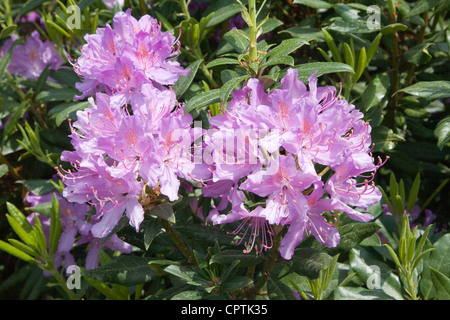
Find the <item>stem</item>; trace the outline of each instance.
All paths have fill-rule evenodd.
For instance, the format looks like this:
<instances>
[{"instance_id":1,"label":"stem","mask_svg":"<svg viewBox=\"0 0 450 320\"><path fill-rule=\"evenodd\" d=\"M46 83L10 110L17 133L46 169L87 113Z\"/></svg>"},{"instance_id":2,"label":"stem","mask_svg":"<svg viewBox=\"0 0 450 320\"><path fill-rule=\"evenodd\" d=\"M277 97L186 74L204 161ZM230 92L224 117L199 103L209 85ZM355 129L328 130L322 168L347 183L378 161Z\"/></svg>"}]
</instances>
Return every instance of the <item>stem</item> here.
<instances>
[{"instance_id":1,"label":"stem","mask_svg":"<svg viewBox=\"0 0 450 320\"><path fill-rule=\"evenodd\" d=\"M256 27L257 27L256 22L256 0L249 0L248 4L249 10L250 20L251 24L249 26L249 53L251 62L257 61L257 43L256 34L257 32Z\"/></svg>"},{"instance_id":2,"label":"stem","mask_svg":"<svg viewBox=\"0 0 450 320\"><path fill-rule=\"evenodd\" d=\"M9 162L6 157L2 155L2 151L0 147L0 164L6 164L8 168L8 171L11 176L14 180L20 180L22 179L20 175L17 171Z\"/></svg>"},{"instance_id":3,"label":"stem","mask_svg":"<svg viewBox=\"0 0 450 320\"><path fill-rule=\"evenodd\" d=\"M190 18L190 14L188 9L187 2L184 0L180 0L179 2L183 13L185 17L186 20L189 20Z\"/></svg>"},{"instance_id":4,"label":"stem","mask_svg":"<svg viewBox=\"0 0 450 320\"><path fill-rule=\"evenodd\" d=\"M76 294L69 289L66 282L61 275L59 271L54 268L52 263L50 263L50 267L45 268L47 272L48 272L56 279L58 283L66 293L69 296L70 300L78 300Z\"/></svg>"},{"instance_id":5,"label":"stem","mask_svg":"<svg viewBox=\"0 0 450 320\"><path fill-rule=\"evenodd\" d=\"M168 221L164 219L159 219L161 220L161 224L169 236L175 244L177 247L188 260L191 263L197 264L195 258L189 249L181 239L175 232Z\"/></svg>"},{"instance_id":6,"label":"stem","mask_svg":"<svg viewBox=\"0 0 450 320\"><path fill-rule=\"evenodd\" d=\"M264 267L262 272L262 276L256 284L249 291L249 297L253 297L258 294L259 290L263 287L267 280L272 270L276 263L278 256L278 251L281 241L281 235L278 235L275 239L274 245L270 253L269 258L266 263Z\"/></svg>"}]
</instances>

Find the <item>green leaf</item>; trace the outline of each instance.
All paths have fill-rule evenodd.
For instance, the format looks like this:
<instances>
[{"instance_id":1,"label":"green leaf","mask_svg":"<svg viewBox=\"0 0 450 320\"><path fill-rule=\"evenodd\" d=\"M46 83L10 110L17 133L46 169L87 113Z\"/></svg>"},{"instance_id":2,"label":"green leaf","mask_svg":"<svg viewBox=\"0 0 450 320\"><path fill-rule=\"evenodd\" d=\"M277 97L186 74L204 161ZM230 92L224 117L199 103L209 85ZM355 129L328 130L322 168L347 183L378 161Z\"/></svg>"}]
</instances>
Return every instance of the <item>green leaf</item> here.
<instances>
[{"instance_id":1,"label":"green leaf","mask_svg":"<svg viewBox=\"0 0 450 320\"><path fill-rule=\"evenodd\" d=\"M329 9L333 7L333 4L331 4L328 2L320 0L294 0L293 3L294 4L301 4L306 6L309 7L317 9Z\"/></svg>"},{"instance_id":2,"label":"green leaf","mask_svg":"<svg viewBox=\"0 0 450 320\"><path fill-rule=\"evenodd\" d=\"M393 34L394 33L400 31L404 31L408 30L408 26L405 25L400 23L395 23L386 26L382 28L381 33L383 35Z\"/></svg>"},{"instance_id":3,"label":"green leaf","mask_svg":"<svg viewBox=\"0 0 450 320\"><path fill-rule=\"evenodd\" d=\"M115 290L107 285L101 281L85 276L86 281L93 287L101 293L106 297L111 300L127 300L127 297L124 297L119 291Z\"/></svg>"},{"instance_id":4,"label":"green leaf","mask_svg":"<svg viewBox=\"0 0 450 320\"><path fill-rule=\"evenodd\" d=\"M52 213L52 202L50 201L45 203L39 204L35 206L30 207L26 207L25 210L32 212L35 212L41 214L39 215L50 216Z\"/></svg>"},{"instance_id":5,"label":"green leaf","mask_svg":"<svg viewBox=\"0 0 450 320\"><path fill-rule=\"evenodd\" d=\"M200 300L204 298L205 293L199 290L188 290L181 292L174 295L173 296L171 299L172 300Z\"/></svg>"},{"instance_id":6,"label":"green leaf","mask_svg":"<svg viewBox=\"0 0 450 320\"><path fill-rule=\"evenodd\" d=\"M214 90L205 91L197 94L186 103L184 110L184 114L186 114L194 110L195 109L199 109L208 105L220 102L220 98L221 90L219 89L212 89Z\"/></svg>"},{"instance_id":7,"label":"green leaf","mask_svg":"<svg viewBox=\"0 0 450 320\"><path fill-rule=\"evenodd\" d=\"M412 47L407 50L403 55L403 59L406 61L411 62L409 63L420 65L428 63L432 58L432 57L427 50L429 46L433 45L433 43L423 43Z\"/></svg>"},{"instance_id":8,"label":"green leaf","mask_svg":"<svg viewBox=\"0 0 450 320\"><path fill-rule=\"evenodd\" d=\"M173 208L171 204L167 202L164 202L146 211L149 214L166 220L172 223L176 223L175 212L174 214Z\"/></svg>"},{"instance_id":9,"label":"green leaf","mask_svg":"<svg viewBox=\"0 0 450 320\"><path fill-rule=\"evenodd\" d=\"M432 280L437 292L436 291L435 299L438 300L450 300L450 278L435 269L431 267L430 266L431 276Z\"/></svg>"},{"instance_id":10,"label":"green leaf","mask_svg":"<svg viewBox=\"0 0 450 320\"><path fill-rule=\"evenodd\" d=\"M180 99L191 84L197 73L197 71L200 65L203 61L203 59L199 59L188 66L191 70L189 75L187 76L180 76L178 80L174 85L172 88L178 99Z\"/></svg>"},{"instance_id":11,"label":"green leaf","mask_svg":"<svg viewBox=\"0 0 450 320\"><path fill-rule=\"evenodd\" d=\"M216 66L222 65L239 64L239 62L237 59L229 58L219 58L213 60L206 65L206 69L207 67L208 69Z\"/></svg>"},{"instance_id":12,"label":"green leaf","mask_svg":"<svg viewBox=\"0 0 450 320\"><path fill-rule=\"evenodd\" d=\"M434 81L421 81L398 91L416 96L429 99L439 99L446 98L450 97L450 81L438 80Z\"/></svg>"},{"instance_id":13,"label":"green leaf","mask_svg":"<svg viewBox=\"0 0 450 320\"><path fill-rule=\"evenodd\" d=\"M185 281L189 284L197 286L200 286L201 284L198 280L198 276L196 272L196 271L189 267L183 266L173 265L171 265L165 268L164 267L164 271L177 277Z\"/></svg>"},{"instance_id":14,"label":"green leaf","mask_svg":"<svg viewBox=\"0 0 450 320\"><path fill-rule=\"evenodd\" d=\"M256 255L248 253L245 253L241 250L224 250L212 256L210 260L210 264L215 263L222 265L232 265L236 260L240 262L236 265L239 267L245 267L254 266L262 262L261 256Z\"/></svg>"},{"instance_id":15,"label":"green leaf","mask_svg":"<svg viewBox=\"0 0 450 320\"><path fill-rule=\"evenodd\" d=\"M307 63L295 66L298 71L299 79L304 82L307 82L309 77L315 72L317 71L316 77L321 77L319 76L332 73L347 72L354 73L354 69L350 66L344 63L334 62L315 62L311 63Z\"/></svg>"},{"instance_id":16,"label":"green leaf","mask_svg":"<svg viewBox=\"0 0 450 320\"><path fill-rule=\"evenodd\" d=\"M408 13L405 17L406 18L410 18L421 14L426 11L428 11L432 8L438 5L441 1L442 0L420 0Z\"/></svg>"},{"instance_id":17,"label":"green leaf","mask_svg":"<svg viewBox=\"0 0 450 320\"><path fill-rule=\"evenodd\" d=\"M284 40L278 45L266 53L265 58L267 59L272 56L276 57L279 56L284 56L289 54L298 49L304 45L309 45L309 43L305 41L299 39L293 38L295 39L290 39Z\"/></svg>"},{"instance_id":18,"label":"green leaf","mask_svg":"<svg viewBox=\"0 0 450 320\"><path fill-rule=\"evenodd\" d=\"M42 90L43 89L49 75L49 68L51 65L52 64L47 64L47 65L42 72L36 82L35 89L34 88L35 94L39 94Z\"/></svg>"},{"instance_id":19,"label":"green leaf","mask_svg":"<svg viewBox=\"0 0 450 320\"><path fill-rule=\"evenodd\" d=\"M249 46L249 40L245 35L242 30L240 30L235 28L231 30L224 34L224 38L238 53L242 53L247 50L248 50Z\"/></svg>"},{"instance_id":20,"label":"green leaf","mask_svg":"<svg viewBox=\"0 0 450 320\"><path fill-rule=\"evenodd\" d=\"M447 142L449 142L450 138L450 115L439 121L435 128L434 133L435 136L438 140L437 145L440 150L442 150Z\"/></svg>"},{"instance_id":21,"label":"green leaf","mask_svg":"<svg viewBox=\"0 0 450 320\"><path fill-rule=\"evenodd\" d=\"M431 276L429 266L445 275L450 276L450 250L447 248L450 248L450 234L448 233L437 240L432 246L434 249L429 256L424 258L424 268L421 276L422 278L420 285L420 291L424 299L428 300L433 298L436 293L436 289L434 288Z\"/></svg>"},{"instance_id":22,"label":"green leaf","mask_svg":"<svg viewBox=\"0 0 450 320\"><path fill-rule=\"evenodd\" d=\"M174 229L187 236L190 240L199 241L204 241L215 245L216 241L220 244L225 245L229 245L234 243L235 236L227 233L221 230L220 226L205 226L197 224L190 224L192 225L179 226L175 226Z\"/></svg>"},{"instance_id":23,"label":"green leaf","mask_svg":"<svg viewBox=\"0 0 450 320\"><path fill-rule=\"evenodd\" d=\"M328 254L333 255L340 253L347 252L357 245L362 241L367 238L373 235L380 227L377 223L373 222L368 222L364 223L350 223L338 228L339 233L341 238L340 243L334 248L328 248L326 251Z\"/></svg>"},{"instance_id":24,"label":"green leaf","mask_svg":"<svg viewBox=\"0 0 450 320\"><path fill-rule=\"evenodd\" d=\"M353 79L354 84L355 83L358 81L367 65L366 49L363 47L360 52L357 63L356 64L355 75Z\"/></svg>"},{"instance_id":25,"label":"green leaf","mask_svg":"<svg viewBox=\"0 0 450 320\"><path fill-rule=\"evenodd\" d=\"M416 203L420 187L421 182L420 179L420 172L417 174L411 187L411 189L408 196L407 208L407 212L411 212L411 211L415 204Z\"/></svg>"},{"instance_id":26,"label":"green leaf","mask_svg":"<svg viewBox=\"0 0 450 320\"><path fill-rule=\"evenodd\" d=\"M112 260L112 262L94 269L84 271L82 274L88 277L104 283L110 283L119 284L127 287L132 286L150 281L156 276L156 272L148 265L149 259L144 257L139 257L131 255L123 255Z\"/></svg>"},{"instance_id":27,"label":"green leaf","mask_svg":"<svg viewBox=\"0 0 450 320\"><path fill-rule=\"evenodd\" d=\"M13 24L6 27L0 32L0 40L7 37L13 33L17 27L18 26Z\"/></svg>"},{"instance_id":28,"label":"green leaf","mask_svg":"<svg viewBox=\"0 0 450 320\"><path fill-rule=\"evenodd\" d=\"M356 250L354 247L349 254L349 263L352 271L356 273L357 277L371 289L379 289L381 290L392 298L398 300L404 300L402 289L402 285L398 276L393 273L390 267L384 265L382 261L379 261L374 258L371 259L364 251Z\"/></svg>"},{"instance_id":29,"label":"green leaf","mask_svg":"<svg viewBox=\"0 0 450 320\"><path fill-rule=\"evenodd\" d=\"M344 58L345 62L353 68L355 67L355 60L354 53L350 47L345 41L343 44L343 50Z\"/></svg>"},{"instance_id":30,"label":"green leaf","mask_svg":"<svg viewBox=\"0 0 450 320\"><path fill-rule=\"evenodd\" d=\"M234 78L225 83L220 90L221 94L220 98L222 102L226 102L228 99L232 91L243 81L247 80L251 76L249 75L246 75L235 78Z\"/></svg>"},{"instance_id":31,"label":"green leaf","mask_svg":"<svg viewBox=\"0 0 450 320\"><path fill-rule=\"evenodd\" d=\"M292 37L294 37L302 41L308 42L313 41L321 42L325 41L324 35L322 31L322 30L310 27L310 26L301 26L297 27L292 27L285 30L283 30L279 31L280 35L282 33L287 33Z\"/></svg>"},{"instance_id":32,"label":"green leaf","mask_svg":"<svg viewBox=\"0 0 450 320\"><path fill-rule=\"evenodd\" d=\"M38 263L34 258L12 245L0 240L0 250L2 250L9 254L14 256L28 263L32 264L36 264Z\"/></svg>"},{"instance_id":33,"label":"green leaf","mask_svg":"<svg viewBox=\"0 0 450 320\"><path fill-rule=\"evenodd\" d=\"M221 1L214 1L203 14L205 16L209 15L210 13L214 13L211 18L206 25L206 27L212 27L224 21L238 13L242 12L242 8L240 4L233 0L223 0ZM247 1L240 1L245 5Z\"/></svg>"},{"instance_id":34,"label":"green leaf","mask_svg":"<svg viewBox=\"0 0 450 320\"><path fill-rule=\"evenodd\" d=\"M296 300L296 298L291 288L282 282L275 279L269 278L267 282L267 286L268 294L270 300Z\"/></svg>"},{"instance_id":35,"label":"green leaf","mask_svg":"<svg viewBox=\"0 0 450 320\"><path fill-rule=\"evenodd\" d=\"M243 276L238 276L224 282L221 286L222 290L226 292L231 292L245 287L253 283L253 282L254 281L247 277Z\"/></svg>"},{"instance_id":36,"label":"green leaf","mask_svg":"<svg viewBox=\"0 0 450 320\"><path fill-rule=\"evenodd\" d=\"M0 179L3 176L7 173L8 173L9 169L8 171L8 166L5 164L0 164Z\"/></svg>"},{"instance_id":37,"label":"green leaf","mask_svg":"<svg viewBox=\"0 0 450 320\"><path fill-rule=\"evenodd\" d=\"M390 84L390 80L388 74L377 74L373 79L366 88L361 97L360 101L361 105L360 109L365 112L372 108L376 106L387 99L387 93L389 89Z\"/></svg>"},{"instance_id":38,"label":"green leaf","mask_svg":"<svg viewBox=\"0 0 450 320\"><path fill-rule=\"evenodd\" d=\"M345 287L339 286L334 292L334 299L337 300L393 300L393 298L388 295L381 290L370 290L365 288L359 287Z\"/></svg>"},{"instance_id":39,"label":"green leaf","mask_svg":"<svg viewBox=\"0 0 450 320\"><path fill-rule=\"evenodd\" d=\"M375 38L367 51L367 65L371 61L377 50L379 46L379 44L383 35L381 32L380 32Z\"/></svg>"},{"instance_id":40,"label":"green leaf","mask_svg":"<svg viewBox=\"0 0 450 320\"><path fill-rule=\"evenodd\" d=\"M18 14L18 16L21 16L30 11L36 8L49 0L30 0L22 6Z\"/></svg>"},{"instance_id":41,"label":"green leaf","mask_svg":"<svg viewBox=\"0 0 450 320\"><path fill-rule=\"evenodd\" d=\"M69 88L65 88L61 89L52 88L45 91L40 92L36 97L36 100L41 101L62 101L73 100L75 95L80 95L80 92L77 90Z\"/></svg>"},{"instance_id":42,"label":"green leaf","mask_svg":"<svg viewBox=\"0 0 450 320\"><path fill-rule=\"evenodd\" d=\"M277 56L273 57L266 62L261 65L260 67L263 68L274 65L285 65L294 66L295 60L294 62L294 58L288 55L284 56Z\"/></svg>"},{"instance_id":43,"label":"green leaf","mask_svg":"<svg viewBox=\"0 0 450 320\"><path fill-rule=\"evenodd\" d=\"M61 233L62 230L62 226L60 218L60 209L59 202L57 198L55 193L53 193L52 201L51 202L52 206L51 215L50 225L49 248L49 253L52 255L56 253L58 246L59 240Z\"/></svg>"},{"instance_id":44,"label":"green leaf","mask_svg":"<svg viewBox=\"0 0 450 320\"><path fill-rule=\"evenodd\" d=\"M306 276L310 279L314 279L318 278L321 270L328 267L333 263L333 259L330 255L323 251L317 249L311 248L299 248L295 250L294 255L288 263L290 265L290 269L300 275Z\"/></svg>"},{"instance_id":45,"label":"green leaf","mask_svg":"<svg viewBox=\"0 0 450 320\"><path fill-rule=\"evenodd\" d=\"M69 118L78 111L89 107L90 103L88 101L84 101L82 102L70 102L59 104L51 109L48 113L50 117L55 119L56 126L60 126L62 122L63 122Z\"/></svg>"},{"instance_id":46,"label":"green leaf","mask_svg":"<svg viewBox=\"0 0 450 320\"><path fill-rule=\"evenodd\" d=\"M142 227L144 233L144 237L143 237L145 249L148 250L151 244L155 238L161 231L161 226L160 222L156 219L150 219L152 218L145 220L141 223L141 229Z\"/></svg>"}]
</instances>

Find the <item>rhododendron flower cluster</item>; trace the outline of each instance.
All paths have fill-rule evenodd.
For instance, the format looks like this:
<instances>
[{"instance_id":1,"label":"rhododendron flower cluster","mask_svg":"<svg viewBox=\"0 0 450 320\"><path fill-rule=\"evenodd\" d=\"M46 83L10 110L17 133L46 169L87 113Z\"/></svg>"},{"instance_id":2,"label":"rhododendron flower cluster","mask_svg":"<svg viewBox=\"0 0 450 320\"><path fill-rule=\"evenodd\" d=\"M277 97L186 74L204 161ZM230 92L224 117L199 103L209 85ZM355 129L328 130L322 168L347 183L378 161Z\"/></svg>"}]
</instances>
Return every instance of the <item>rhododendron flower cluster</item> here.
<instances>
[{"instance_id":1,"label":"rhododendron flower cluster","mask_svg":"<svg viewBox=\"0 0 450 320\"><path fill-rule=\"evenodd\" d=\"M71 139L74 150L62 152L61 159L73 166L69 169L59 168L59 173L66 186L62 195L69 201L81 204L87 203L95 208L95 214L90 218L93 222L90 232L95 239L106 238L125 212L136 232L144 218L144 207L149 204L151 195L164 195L171 201L178 199L179 180L196 174L196 166L191 159L191 142L194 138L191 114L183 114L183 106L178 104L174 92L164 85L175 83L180 74L186 74L190 71L182 69L176 62L168 60L174 54L173 47L175 40L167 33L161 33L158 23L152 17L144 16L138 21L128 12L117 12L114 18L114 28L98 29L96 34L86 36L87 44L83 47L82 54L76 62L76 68L81 74L86 76L85 81L78 88L84 89L83 95L96 93L88 99L90 107L77 112L77 119L72 125ZM105 92L101 91L96 85L100 85ZM197 179L203 178L198 174Z\"/></svg>"},{"instance_id":2,"label":"rhododendron flower cluster","mask_svg":"<svg viewBox=\"0 0 450 320\"><path fill-rule=\"evenodd\" d=\"M371 154L371 127L363 118L363 114L341 97L334 86L318 87L314 73L310 78L308 87L299 80L297 70L289 69L278 87L269 93L258 79L249 79L244 87L233 92L227 109L210 119L210 130L194 130L192 116L184 113L173 91L167 87L189 72L172 59L177 56L176 39L168 33L162 33L158 22L147 15L136 21L129 11L115 14L113 28L108 26L85 38L87 42L74 66L85 81L76 85L84 97L89 94L90 107L78 113L71 135L74 150L62 152L62 160L71 163L73 168L60 174L66 186L63 196L71 202L92 204L96 210L90 232L95 239L106 237L125 213L133 227L138 231L151 196L160 193L170 201L177 200L181 179L200 180L204 197L220 198L220 203L212 208L206 221L219 224L241 221L233 233L240 236L238 243L245 242L245 252L266 250L272 247L274 235L286 227L279 249L283 258L290 259L306 233L328 247L335 247L340 241L340 234L333 225L333 216L343 211L353 220L367 222L373 217L363 211L380 200L381 194L372 180L382 161L375 162ZM201 137L202 145L194 144Z\"/></svg>"},{"instance_id":3,"label":"rhododendron flower cluster","mask_svg":"<svg viewBox=\"0 0 450 320\"><path fill-rule=\"evenodd\" d=\"M174 60L179 55L178 40L168 32L161 32L161 26L159 22L148 15L144 15L138 20L131 15L131 8L124 12L117 12L113 19L113 27L107 24L105 28L97 28L96 33L85 35L86 44L81 48L82 55L75 62L75 70L84 81L75 85L82 92L81 99L100 91L104 91L109 94L121 94L130 99L134 93L140 91L143 85L149 83L161 89L161 85L173 85L180 75L187 75L189 71L182 68L178 62Z\"/></svg>"},{"instance_id":4,"label":"rhododendron flower cluster","mask_svg":"<svg viewBox=\"0 0 450 320\"><path fill-rule=\"evenodd\" d=\"M290 69L282 80L280 87L266 93L263 86L257 79L249 79L246 86L232 93L232 97L227 110L209 120L212 127L205 137L212 173L211 179L203 184L204 196L222 198L217 210L224 210L231 202L231 211L227 214L214 214L210 219L216 224L242 220L235 233L243 230L242 242L246 238L246 252L254 248L260 252L272 246L275 226L288 226L287 232L281 240L280 253L286 259L291 259L295 248L303 239L305 233L314 235L319 242L329 247L335 247L340 241L339 233L330 221L336 212L344 212L352 219L365 222L372 219L372 215L360 211L380 200L381 194L373 182L374 174L382 164L380 159L376 165L371 153L370 125L363 120L363 114L344 99L339 98L336 88L332 86L318 87L314 73L309 79L309 90L298 78L297 69ZM254 206L245 205L250 201L265 204Z\"/></svg>"},{"instance_id":5,"label":"rhododendron flower cluster","mask_svg":"<svg viewBox=\"0 0 450 320\"><path fill-rule=\"evenodd\" d=\"M33 207L47 203L52 200L53 194L55 194L59 204L62 230L59 241L54 263L56 268L60 266L66 268L71 265L76 265L75 259L71 252L74 247L88 244L87 253L85 264L86 269L93 269L99 266L99 262L98 249L110 249L124 253L131 253L132 247L131 245L121 240L117 235L112 235L103 244L102 240L94 237L91 232L91 228L96 221L88 219L90 207L86 204L70 203L58 193L48 193L43 195L29 194L25 199L29 205ZM26 218L32 225L36 216L38 216L44 229L46 236L49 237L50 231L50 216L39 214L34 212Z\"/></svg>"},{"instance_id":6,"label":"rhododendron flower cluster","mask_svg":"<svg viewBox=\"0 0 450 320\"><path fill-rule=\"evenodd\" d=\"M10 62L7 69L11 74L30 79L37 79L48 65L50 70L57 70L62 66L63 62L54 44L49 41L43 41L40 39L40 35L38 31L33 31L24 44L18 44L11 50L13 50ZM6 40L0 51L0 57L4 55L10 48L16 38Z\"/></svg>"}]
</instances>

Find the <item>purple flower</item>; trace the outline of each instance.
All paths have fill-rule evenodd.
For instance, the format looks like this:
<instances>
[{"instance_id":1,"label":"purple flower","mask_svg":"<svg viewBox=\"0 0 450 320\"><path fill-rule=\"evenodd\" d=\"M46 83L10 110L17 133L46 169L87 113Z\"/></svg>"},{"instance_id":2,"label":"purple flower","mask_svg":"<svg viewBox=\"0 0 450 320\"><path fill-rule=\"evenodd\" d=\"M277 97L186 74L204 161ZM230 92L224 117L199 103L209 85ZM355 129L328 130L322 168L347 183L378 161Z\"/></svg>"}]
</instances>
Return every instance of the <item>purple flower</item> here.
<instances>
[{"instance_id":1,"label":"purple flower","mask_svg":"<svg viewBox=\"0 0 450 320\"><path fill-rule=\"evenodd\" d=\"M204 180L203 195L221 199L218 209L223 210L231 203L231 211L227 214L213 214L211 220L215 224L243 220L235 233L252 230L252 235L246 243L246 251L254 247L259 252L270 247L269 241L281 225L288 230L281 241L280 252L285 259L291 258L297 245L307 236L312 235L321 243L328 247L335 247L341 240L331 218L342 210L353 220L365 222L374 218L363 210L381 200L381 194L374 184L373 179L382 162L375 164L371 152L370 125L363 120L363 115L339 95L333 86L318 87L315 73L310 77L308 87L299 80L297 70L289 69L278 88L266 93L263 85L256 79L249 79L245 87L233 92L227 109L210 119L211 129L205 133L205 148L212 174L208 182ZM256 197L258 205L251 204Z\"/></svg>"},{"instance_id":2,"label":"purple flower","mask_svg":"<svg viewBox=\"0 0 450 320\"><path fill-rule=\"evenodd\" d=\"M179 76L189 74L190 70L184 70L177 61L172 60L179 54L178 40L168 32L161 32L161 27L157 20L147 15L143 16L138 20L131 15L131 10L129 9L125 12L117 12L113 19L113 27L107 24L105 28L97 28L96 34L89 34L85 36L86 43L81 49L82 54L75 63L75 70L84 81L75 85L83 94L77 98L82 99L88 95L92 95L101 90L109 94L120 94L126 96L128 100L141 89L144 84L151 84L161 89L161 85L172 85L177 81Z\"/></svg>"},{"instance_id":3,"label":"purple flower","mask_svg":"<svg viewBox=\"0 0 450 320\"><path fill-rule=\"evenodd\" d=\"M50 64L50 70L56 70L62 66L63 62L59 54L56 50L56 47L49 41L42 41L38 31L33 31L24 44L19 44L14 47L11 60L8 67L8 70L11 74L30 79L37 79L46 67L46 66ZM13 43L13 39L8 39L1 49L0 56L3 56L9 49Z\"/></svg>"},{"instance_id":4,"label":"purple flower","mask_svg":"<svg viewBox=\"0 0 450 320\"><path fill-rule=\"evenodd\" d=\"M55 268L63 267L66 268L71 265L76 265L76 261L72 254L74 248L83 244L88 243L88 250L85 265L86 269L92 269L98 266L97 250L101 248L103 249L107 248L127 254L131 252L132 246L124 242L114 235L110 238L102 245L100 239L95 237L92 233L92 217L89 212L91 207L84 203L80 204L66 201L59 193L52 193L41 195L28 194L25 200L31 206L35 206L52 201L53 194L55 194L59 203L60 213L60 217L62 229L54 259ZM30 223L34 223L35 216L39 218L43 226L45 235L49 237L50 225L50 216L46 216L33 212L27 218Z\"/></svg>"}]
</instances>

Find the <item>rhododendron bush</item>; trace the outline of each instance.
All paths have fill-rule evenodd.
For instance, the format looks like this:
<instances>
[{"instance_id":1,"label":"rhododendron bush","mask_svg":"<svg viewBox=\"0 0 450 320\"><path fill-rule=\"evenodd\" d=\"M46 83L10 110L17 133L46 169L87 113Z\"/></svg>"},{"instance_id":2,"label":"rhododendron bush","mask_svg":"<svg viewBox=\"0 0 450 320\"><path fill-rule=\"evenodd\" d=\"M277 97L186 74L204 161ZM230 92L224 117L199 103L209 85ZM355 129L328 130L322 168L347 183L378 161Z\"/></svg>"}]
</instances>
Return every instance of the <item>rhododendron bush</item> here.
<instances>
[{"instance_id":1,"label":"rhododendron bush","mask_svg":"<svg viewBox=\"0 0 450 320\"><path fill-rule=\"evenodd\" d=\"M15 1L5 0L0 6L0 135L0 201L0 296L5 299L246 300L405 300L437 300L450 298L449 217L446 200L449 190L449 115L446 106L450 97L448 7L446 1L300 1L182 1L101 1Z\"/></svg>"}]
</instances>

